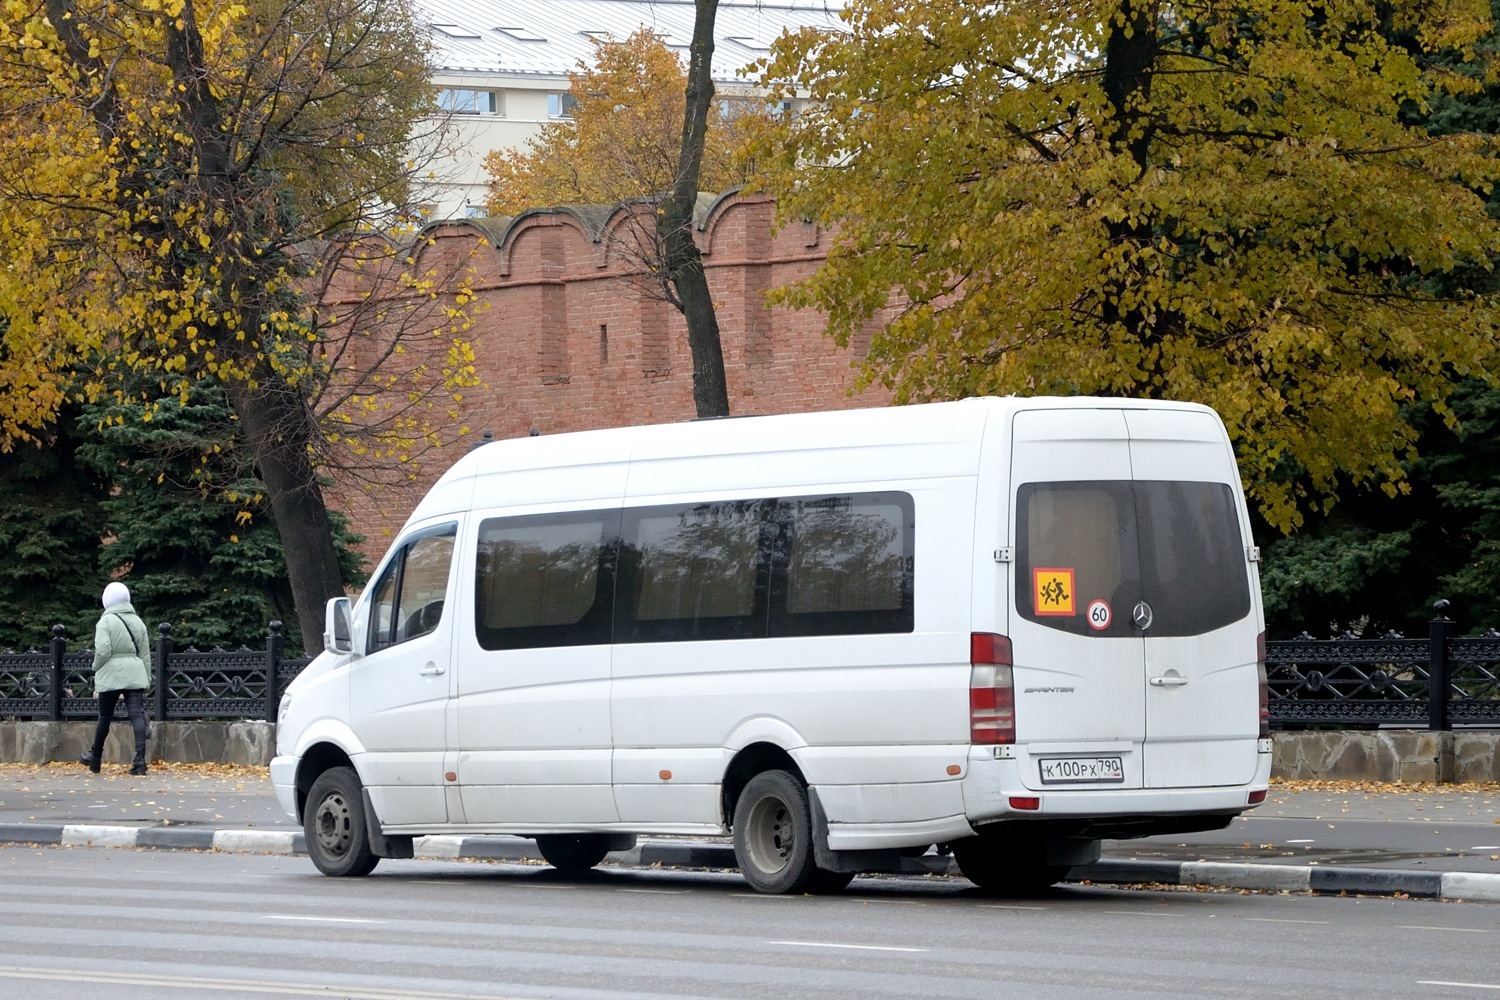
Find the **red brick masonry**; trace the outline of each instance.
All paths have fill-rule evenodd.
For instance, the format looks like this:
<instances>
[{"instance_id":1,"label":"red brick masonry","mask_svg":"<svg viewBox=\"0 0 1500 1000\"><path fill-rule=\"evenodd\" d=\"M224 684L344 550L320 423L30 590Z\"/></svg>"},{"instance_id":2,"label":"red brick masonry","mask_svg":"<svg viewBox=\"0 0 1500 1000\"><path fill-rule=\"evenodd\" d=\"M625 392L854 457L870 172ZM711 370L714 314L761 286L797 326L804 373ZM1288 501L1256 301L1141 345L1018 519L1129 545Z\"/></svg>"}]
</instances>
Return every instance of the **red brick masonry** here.
<instances>
[{"instance_id":1,"label":"red brick masonry","mask_svg":"<svg viewBox=\"0 0 1500 1000\"><path fill-rule=\"evenodd\" d=\"M450 270L472 256L478 305L472 337L481 387L464 392L457 419L440 427L443 449L425 454L411 485L367 491L341 481L330 500L350 511L375 560L428 485L486 430L498 437L693 419L691 364L684 321L625 250L633 244L630 227L641 223L640 209L544 209L508 219L442 223L426 231L435 242L423 251L417 269ZM766 292L811 275L827 255L830 234L811 224L794 223L773 234L774 203L767 197L732 193L700 206L698 240L717 307L732 413L759 414L882 405L891 397L880 388L853 395L853 363L868 347L867 337L843 351L824 335L821 314L768 307Z\"/></svg>"}]
</instances>

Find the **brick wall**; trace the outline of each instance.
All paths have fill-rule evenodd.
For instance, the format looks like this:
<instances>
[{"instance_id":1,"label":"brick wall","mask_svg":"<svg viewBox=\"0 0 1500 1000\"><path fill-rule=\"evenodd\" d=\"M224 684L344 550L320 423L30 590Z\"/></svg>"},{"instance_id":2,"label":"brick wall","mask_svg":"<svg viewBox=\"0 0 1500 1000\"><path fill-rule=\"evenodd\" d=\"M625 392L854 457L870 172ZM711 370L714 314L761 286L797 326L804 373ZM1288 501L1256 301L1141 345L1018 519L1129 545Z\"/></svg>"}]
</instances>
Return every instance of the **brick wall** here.
<instances>
[{"instance_id":1,"label":"brick wall","mask_svg":"<svg viewBox=\"0 0 1500 1000\"><path fill-rule=\"evenodd\" d=\"M641 273L632 234L650 231L650 217L624 207L616 212L560 209L526 213L516 219L443 224L429 231L433 244L420 250L418 266L445 269L469 256L477 282L476 324L471 332L482 387L466 391L454 420L443 418L437 431L445 447L422 455L408 484L366 489L341 478L330 492L330 503L349 512L372 560L377 559L425 489L486 430L496 438L693 419L691 363L682 316ZM853 395L855 353L838 349L824 334L821 314L769 308L764 293L812 274L828 252L828 233L798 222L772 234L774 204L766 197L732 194L718 199L707 211L697 236L717 309L732 413L740 415L884 405L890 395L879 388Z\"/></svg>"}]
</instances>

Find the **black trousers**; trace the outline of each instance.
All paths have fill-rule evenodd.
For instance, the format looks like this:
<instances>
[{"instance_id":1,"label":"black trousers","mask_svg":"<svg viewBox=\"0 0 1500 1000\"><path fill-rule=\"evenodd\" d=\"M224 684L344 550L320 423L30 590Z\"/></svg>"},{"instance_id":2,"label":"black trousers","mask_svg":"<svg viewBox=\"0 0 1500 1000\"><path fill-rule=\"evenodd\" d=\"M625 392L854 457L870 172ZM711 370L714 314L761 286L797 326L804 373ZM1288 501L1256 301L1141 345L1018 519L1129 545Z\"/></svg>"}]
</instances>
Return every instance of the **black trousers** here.
<instances>
[{"instance_id":1,"label":"black trousers","mask_svg":"<svg viewBox=\"0 0 1500 1000\"><path fill-rule=\"evenodd\" d=\"M92 751L96 760L102 760L103 749L118 701L123 696L133 731L136 757L143 759L147 741L147 725L144 709L144 689L102 691L98 693L99 713Z\"/></svg>"}]
</instances>

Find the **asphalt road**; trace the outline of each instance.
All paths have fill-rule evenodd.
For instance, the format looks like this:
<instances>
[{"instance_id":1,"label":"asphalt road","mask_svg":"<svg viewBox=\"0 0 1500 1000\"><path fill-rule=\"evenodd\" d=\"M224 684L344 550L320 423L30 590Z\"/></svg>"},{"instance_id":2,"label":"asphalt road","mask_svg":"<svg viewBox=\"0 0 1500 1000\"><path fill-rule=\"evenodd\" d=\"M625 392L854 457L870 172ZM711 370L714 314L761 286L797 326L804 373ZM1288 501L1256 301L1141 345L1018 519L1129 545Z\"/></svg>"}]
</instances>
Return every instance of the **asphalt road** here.
<instances>
[{"instance_id":1,"label":"asphalt road","mask_svg":"<svg viewBox=\"0 0 1500 1000\"><path fill-rule=\"evenodd\" d=\"M1238 818L1226 831L1105 843L1105 858L1344 866L1422 871L1474 872L1500 875L1500 792L1492 786L1273 786L1266 803ZM173 826L295 831L297 825L279 810L263 769L246 769L234 774L212 773L187 767L156 767L145 778L132 778L114 764L96 777L81 767L0 765L0 823L98 823L140 827Z\"/></svg>"},{"instance_id":2,"label":"asphalt road","mask_svg":"<svg viewBox=\"0 0 1500 1000\"><path fill-rule=\"evenodd\" d=\"M320 997L378 1000L674 998L713 1000L1045 997L1072 1000L1327 998L1414 1000L1493 996L1500 990L1500 925L1495 908L1410 900L1190 891L1132 891L1070 885L1026 901L988 899L957 880L860 878L840 897L768 897L748 891L735 874L613 869L569 877L543 867L469 862L405 862L356 880L323 879L302 858L186 852L12 847L0 847L0 994L29 1000Z\"/></svg>"}]
</instances>

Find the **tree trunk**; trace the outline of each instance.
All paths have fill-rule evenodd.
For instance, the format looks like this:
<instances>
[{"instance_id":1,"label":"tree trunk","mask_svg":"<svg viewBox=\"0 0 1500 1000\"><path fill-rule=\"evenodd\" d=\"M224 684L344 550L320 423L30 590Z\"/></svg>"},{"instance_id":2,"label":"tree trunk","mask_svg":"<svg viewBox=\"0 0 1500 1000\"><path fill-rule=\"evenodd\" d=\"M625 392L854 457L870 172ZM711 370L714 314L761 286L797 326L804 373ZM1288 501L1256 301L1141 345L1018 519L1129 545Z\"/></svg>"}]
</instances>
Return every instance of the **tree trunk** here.
<instances>
[{"instance_id":1,"label":"tree trunk","mask_svg":"<svg viewBox=\"0 0 1500 1000\"><path fill-rule=\"evenodd\" d=\"M709 112L714 94L711 66L714 44L713 37L718 0L696 0L696 13L686 93L686 105L678 169L673 190L666 196L658 217L659 234L666 253L665 272L674 289L687 325L693 368L694 403L698 418L726 416L730 413L719 327L700 252L693 238L694 216Z\"/></svg>"},{"instance_id":2,"label":"tree trunk","mask_svg":"<svg viewBox=\"0 0 1500 1000\"><path fill-rule=\"evenodd\" d=\"M1113 23L1106 44L1103 86L1112 116L1108 131L1111 142L1128 153L1144 173L1150 163L1148 157L1152 134L1149 125L1150 117L1145 106L1150 97L1152 75L1159 52L1159 39L1155 17L1155 5L1145 0L1128 0L1120 6L1119 17Z\"/></svg>"},{"instance_id":3,"label":"tree trunk","mask_svg":"<svg viewBox=\"0 0 1500 1000\"><path fill-rule=\"evenodd\" d=\"M267 493L280 538L305 652L312 654L321 651L325 601L345 593L325 501L309 453L317 432L299 397L266 369L258 387L251 388L239 382L225 386Z\"/></svg>"}]
</instances>

